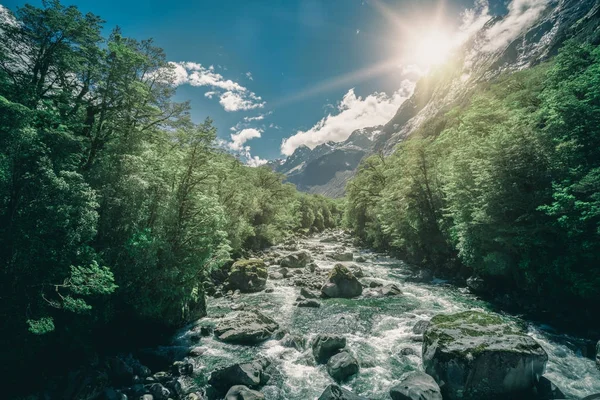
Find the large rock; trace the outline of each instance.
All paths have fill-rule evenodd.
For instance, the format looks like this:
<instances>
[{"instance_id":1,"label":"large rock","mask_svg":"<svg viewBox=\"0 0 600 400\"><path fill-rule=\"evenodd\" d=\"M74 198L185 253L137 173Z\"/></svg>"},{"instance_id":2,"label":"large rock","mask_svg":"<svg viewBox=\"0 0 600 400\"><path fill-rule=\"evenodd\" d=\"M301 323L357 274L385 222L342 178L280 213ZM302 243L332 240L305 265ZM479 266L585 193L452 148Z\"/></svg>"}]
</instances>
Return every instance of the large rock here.
<instances>
[{"instance_id":1,"label":"large rock","mask_svg":"<svg viewBox=\"0 0 600 400\"><path fill-rule=\"evenodd\" d=\"M250 363L236 364L223 368L217 369L211 373L208 383L218 390L226 391L233 386L238 385L242 385L250 387L257 387L265 383L266 377L264 374L264 370L270 363L264 359L260 359Z\"/></svg>"},{"instance_id":2,"label":"large rock","mask_svg":"<svg viewBox=\"0 0 600 400\"><path fill-rule=\"evenodd\" d=\"M333 260L343 262L352 261L353 259L353 253L349 252L334 252L336 253L329 254L328 257Z\"/></svg>"},{"instance_id":3,"label":"large rock","mask_svg":"<svg viewBox=\"0 0 600 400\"><path fill-rule=\"evenodd\" d=\"M369 400L368 398L357 395L348 390L341 387L335 384L332 384L327 387L318 399L319 400Z\"/></svg>"},{"instance_id":4,"label":"large rock","mask_svg":"<svg viewBox=\"0 0 600 400\"><path fill-rule=\"evenodd\" d=\"M333 335L321 334L316 336L312 343L312 352L315 359L318 363L326 363L330 357L338 353L342 349L346 346L346 338L342 336L338 335Z\"/></svg>"},{"instance_id":5,"label":"large rock","mask_svg":"<svg viewBox=\"0 0 600 400\"><path fill-rule=\"evenodd\" d=\"M562 391L552 382L546 377L542 376L537 383L531 397L537 400L551 400L566 399L566 398Z\"/></svg>"},{"instance_id":6,"label":"large rock","mask_svg":"<svg viewBox=\"0 0 600 400\"><path fill-rule=\"evenodd\" d=\"M280 262L281 267L286 268L303 268L307 266L312 260L310 253L306 251L300 251L298 252L292 253L282 258Z\"/></svg>"},{"instance_id":7,"label":"large rock","mask_svg":"<svg viewBox=\"0 0 600 400\"><path fill-rule=\"evenodd\" d=\"M470 290L472 293L479 294L484 294L489 291L489 290L488 286L486 282L483 278L476 276L470 276L466 281L467 286Z\"/></svg>"},{"instance_id":8,"label":"large rock","mask_svg":"<svg viewBox=\"0 0 600 400\"><path fill-rule=\"evenodd\" d=\"M420 371L415 371L408 374L401 379L399 383L390 389L390 395L393 400L442 400L442 396L438 385L432 377Z\"/></svg>"},{"instance_id":9,"label":"large rock","mask_svg":"<svg viewBox=\"0 0 600 400\"><path fill-rule=\"evenodd\" d=\"M476 311L468 311L460 313L438 315L433 318L424 334L423 351L423 364L426 372L433 377L440 386L445 400L462 399L466 400L504 398L532 390L544 371L548 358L547 354L538 343L511 324L505 322L498 316Z\"/></svg>"},{"instance_id":10,"label":"large rock","mask_svg":"<svg viewBox=\"0 0 600 400\"><path fill-rule=\"evenodd\" d=\"M359 372L359 364L357 359L351 354L347 351L343 351L339 353L334 355L328 360L327 365L327 370L329 374L334 380L338 382L342 382L346 380Z\"/></svg>"},{"instance_id":11,"label":"large rock","mask_svg":"<svg viewBox=\"0 0 600 400\"><path fill-rule=\"evenodd\" d=\"M230 343L243 344L254 344L259 343L270 338L280 326L274 320L257 311L241 311L234 316L221 320L215 328L215 335L219 340Z\"/></svg>"},{"instance_id":12,"label":"large rock","mask_svg":"<svg viewBox=\"0 0 600 400\"><path fill-rule=\"evenodd\" d=\"M237 385L232 387L231 387L225 396L225 400L260 400L265 398L262 393L251 389L243 385Z\"/></svg>"},{"instance_id":13,"label":"large rock","mask_svg":"<svg viewBox=\"0 0 600 400\"><path fill-rule=\"evenodd\" d=\"M327 280L321 289L322 294L328 297L335 298L350 298L360 296L362 293L362 285L354 275L342 264L336 264L328 276Z\"/></svg>"},{"instance_id":14,"label":"large rock","mask_svg":"<svg viewBox=\"0 0 600 400\"><path fill-rule=\"evenodd\" d=\"M321 303L318 301L314 299L306 299L304 300L300 300L297 304L298 307L303 308L317 308L321 307Z\"/></svg>"},{"instance_id":15,"label":"large rock","mask_svg":"<svg viewBox=\"0 0 600 400\"><path fill-rule=\"evenodd\" d=\"M266 264L261 259L251 259L247 260L243 259L235 262L232 267L228 279L228 287L232 290L239 290L246 293L264 290L267 282L268 272Z\"/></svg>"}]
</instances>

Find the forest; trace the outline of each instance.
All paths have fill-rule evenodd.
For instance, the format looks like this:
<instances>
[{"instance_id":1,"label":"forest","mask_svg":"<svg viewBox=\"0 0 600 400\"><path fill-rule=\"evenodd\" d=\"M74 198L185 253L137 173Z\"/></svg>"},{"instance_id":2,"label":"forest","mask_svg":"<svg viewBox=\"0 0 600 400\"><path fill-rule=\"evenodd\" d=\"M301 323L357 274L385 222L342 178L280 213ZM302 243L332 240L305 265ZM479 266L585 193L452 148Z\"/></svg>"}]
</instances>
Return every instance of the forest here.
<instances>
[{"instance_id":1,"label":"forest","mask_svg":"<svg viewBox=\"0 0 600 400\"><path fill-rule=\"evenodd\" d=\"M548 309L570 307L591 312L600 299L600 47L571 41L565 44L558 55L548 62L514 74L505 74L491 83L480 84L473 96L423 125L411 138L400 144L392 156L374 155L363 162L356 177L348 184L346 224L364 244L391 251L416 264L432 268L443 275L478 276L509 292L513 290L525 296L530 303L543 302Z\"/></svg>"},{"instance_id":2,"label":"forest","mask_svg":"<svg viewBox=\"0 0 600 400\"><path fill-rule=\"evenodd\" d=\"M4 21L0 29L0 245L1 340L12 345L1 352L4 377L32 369L31 360L61 357L65 364L79 361L102 346L114 345L114 337L125 338L131 332L160 331L161 327L176 327L205 315L203 280L210 271L245 253L285 240L291 234L306 234L337 226L343 212L340 203L320 196L302 194L267 167L249 168L216 145L216 131L210 120L197 124L190 121L189 104L173 102L173 74L163 51L148 40L139 41L126 36L116 27L108 37L102 37L103 20L52 0L40 8L29 5L19 9L15 21ZM56 368L56 362L37 361L33 370Z\"/></svg>"}]
</instances>

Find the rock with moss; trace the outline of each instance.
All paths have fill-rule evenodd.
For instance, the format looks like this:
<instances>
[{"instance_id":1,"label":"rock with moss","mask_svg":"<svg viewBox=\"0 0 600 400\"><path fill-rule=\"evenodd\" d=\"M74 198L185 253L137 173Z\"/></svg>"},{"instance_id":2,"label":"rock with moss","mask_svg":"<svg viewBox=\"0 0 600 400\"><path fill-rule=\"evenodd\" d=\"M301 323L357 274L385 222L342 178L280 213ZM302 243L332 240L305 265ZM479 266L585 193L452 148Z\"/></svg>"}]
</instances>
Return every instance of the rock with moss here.
<instances>
[{"instance_id":1,"label":"rock with moss","mask_svg":"<svg viewBox=\"0 0 600 400\"><path fill-rule=\"evenodd\" d=\"M279 329L279 325L271 318L257 311L242 311L219 322L215 328L214 332L216 337L223 342L239 344L254 344L259 343L268 339Z\"/></svg>"},{"instance_id":2,"label":"rock with moss","mask_svg":"<svg viewBox=\"0 0 600 400\"><path fill-rule=\"evenodd\" d=\"M286 268L304 268L312 261L312 257L308 251L297 251L299 252L292 253L282 258L280 262L281 267Z\"/></svg>"},{"instance_id":3,"label":"rock with moss","mask_svg":"<svg viewBox=\"0 0 600 400\"><path fill-rule=\"evenodd\" d=\"M229 274L227 287L232 290L239 290L246 293L257 292L265 289L268 276L268 272L266 264L260 259L242 259L235 262L232 266Z\"/></svg>"},{"instance_id":4,"label":"rock with moss","mask_svg":"<svg viewBox=\"0 0 600 400\"><path fill-rule=\"evenodd\" d=\"M360 282L348 268L341 264L336 264L328 276L327 280L321 289L322 294L327 297L334 298L350 298L360 296L362 293L362 286Z\"/></svg>"},{"instance_id":5,"label":"rock with moss","mask_svg":"<svg viewBox=\"0 0 600 400\"><path fill-rule=\"evenodd\" d=\"M441 388L444 399L454 400L459 399L467 400L484 399L510 398L532 390L545 370L548 356L541 346L532 338L528 336L513 324L504 320L499 316L477 311L468 311L452 314L443 314L433 317L424 335L422 353L425 372L432 376Z\"/></svg>"}]
</instances>

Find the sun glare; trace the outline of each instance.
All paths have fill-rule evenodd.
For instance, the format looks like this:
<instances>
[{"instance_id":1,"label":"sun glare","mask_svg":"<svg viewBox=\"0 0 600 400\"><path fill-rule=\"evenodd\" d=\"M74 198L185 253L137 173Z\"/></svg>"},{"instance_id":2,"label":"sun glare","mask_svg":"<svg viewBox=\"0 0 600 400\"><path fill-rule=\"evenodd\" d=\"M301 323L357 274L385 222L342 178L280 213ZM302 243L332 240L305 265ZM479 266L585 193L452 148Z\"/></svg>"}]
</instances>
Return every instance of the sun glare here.
<instances>
[{"instance_id":1,"label":"sun glare","mask_svg":"<svg viewBox=\"0 0 600 400\"><path fill-rule=\"evenodd\" d=\"M402 55L407 59L422 67L429 67L444 63L448 58L453 47L452 33L434 29L415 36L414 41L408 45L407 54Z\"/></svg>"}]
</instances>

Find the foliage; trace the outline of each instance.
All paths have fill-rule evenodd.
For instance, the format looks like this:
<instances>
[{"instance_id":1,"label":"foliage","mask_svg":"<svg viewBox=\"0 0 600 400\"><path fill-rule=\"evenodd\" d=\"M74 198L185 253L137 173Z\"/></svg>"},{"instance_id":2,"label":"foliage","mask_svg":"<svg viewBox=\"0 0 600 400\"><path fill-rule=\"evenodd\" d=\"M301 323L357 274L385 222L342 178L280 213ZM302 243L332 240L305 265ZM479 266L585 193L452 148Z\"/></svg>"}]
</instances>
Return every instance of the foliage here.
<instances>
[{"instance_id":1,"label":"foliage","mask_svg":"<svg viewBox=\"0 0 600 400\"><path fill-rule=\"evenodd\" d=\"M389 157L374 156L362 163L357 176L349 183L346 223L365 243L400 253L411 261L439 269L448 267L463 274L465 266L471 273L494 278L494 282L544 298L559 298L567 302L600 301L599 276L600 212L600 49L591 45L568 42L557 57L548 63L522 72L501 76L493 85L481 85L468 102L426 124Z\"/></svg>"}]
</instances>

